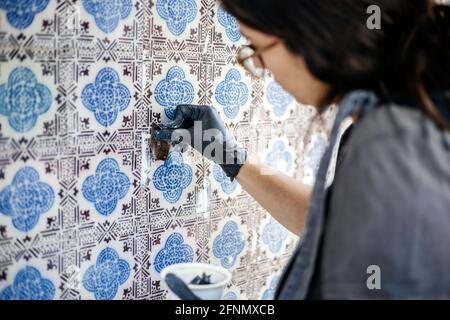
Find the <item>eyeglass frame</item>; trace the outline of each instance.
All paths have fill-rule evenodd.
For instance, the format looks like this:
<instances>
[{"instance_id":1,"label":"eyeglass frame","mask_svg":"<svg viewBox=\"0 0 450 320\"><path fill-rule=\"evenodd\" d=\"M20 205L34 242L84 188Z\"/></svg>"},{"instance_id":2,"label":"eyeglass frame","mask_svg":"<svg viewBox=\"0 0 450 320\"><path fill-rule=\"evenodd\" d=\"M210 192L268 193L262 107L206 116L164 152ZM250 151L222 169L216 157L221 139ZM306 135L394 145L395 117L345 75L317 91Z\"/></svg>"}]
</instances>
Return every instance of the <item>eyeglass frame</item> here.
<instances>
[{"instance_id":1,"label":"eyeglass frame","mask_svg":"<svg viewBox=\"0 0 450 320\"><path fill-rule=\"evenodd\" d=\"M252 59L256 57L260 60L262 69L265 70L266 68L264 61L264 60L261 54L266 51L274 47L281 42L277 40L268 45L261 48L257 50L251 45L242 45L238 51L237 54L236 58L238 63L254 77L257 78L261 78L264 76L260 76L262 77L256 75L246 67L245 63L248 59ZM240 54L245 48L249 48L254 51L253 52L252 54L247 57L243 58L241 58Z\"/></svg>"}]
</instances>

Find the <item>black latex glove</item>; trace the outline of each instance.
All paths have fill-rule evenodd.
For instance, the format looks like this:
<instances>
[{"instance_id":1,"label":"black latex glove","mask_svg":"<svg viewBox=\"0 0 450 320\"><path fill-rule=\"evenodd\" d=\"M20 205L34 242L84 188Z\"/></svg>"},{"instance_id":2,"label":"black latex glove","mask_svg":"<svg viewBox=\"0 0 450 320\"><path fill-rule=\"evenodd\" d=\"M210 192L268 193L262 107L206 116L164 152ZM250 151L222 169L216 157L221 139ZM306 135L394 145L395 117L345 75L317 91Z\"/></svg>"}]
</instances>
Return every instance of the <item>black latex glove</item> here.
<instances>
[{"instance_id":1,"label":"black latex glove","mask_svg":"<svg viewBox=\"0 0 450 320\"><path fill-rule=\"evenodd\" d=\"M181 143L184 149L186 144L188 144L209 159L219 164L230 179L234 180L247 157L247 153L245 149L238 146L235 140L229 132L217 111L212 106L198 105L178 105L175 111L174 120L160 125L160 129L156 133L156 139L170 142L175 145ZM188 133L179 130L180 129L186 129L190 135L190 141L183 141L179 136ZM201 130L194 131L194 124L196 121L199 128L201 123ZM211 152L213 145L216 152ZM217 152L221 153L221 157Z\"/></svg>"}]
</instances>

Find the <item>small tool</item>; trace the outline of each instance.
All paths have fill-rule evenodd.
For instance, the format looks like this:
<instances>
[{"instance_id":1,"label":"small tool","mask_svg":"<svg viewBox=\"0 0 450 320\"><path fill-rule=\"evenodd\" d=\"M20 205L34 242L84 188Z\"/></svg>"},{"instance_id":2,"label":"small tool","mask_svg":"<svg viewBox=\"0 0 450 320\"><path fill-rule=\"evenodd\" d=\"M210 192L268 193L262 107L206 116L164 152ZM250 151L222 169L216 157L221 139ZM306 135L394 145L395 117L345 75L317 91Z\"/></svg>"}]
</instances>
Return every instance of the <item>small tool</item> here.
<instances>
[{"instance_id":1,"label":"small tool","mask_svg":"<svg viewBox=\"0 0 450 320\"><path fill-rule=\"evenodd\" d=\"M180 299L185 300L201 300L198 296L194 294L184 281L174 274L169 272L166 276L165 280L168 286Z\"/></svg>"},{"instance_id":2,"label":"small tool","mask_svg":"<svg viewBox=\"0 0 450 320\"><path fill-rule=\"evenodd\" d=\"M157 124L152 122L151 129L151 142L150 140L152 158L157 161L161 160L166 162L171 146L171 144L164 140L161 140L159 136L158 135L160 129L161 131L161 127Z\"/></svg>"}]
</instances>

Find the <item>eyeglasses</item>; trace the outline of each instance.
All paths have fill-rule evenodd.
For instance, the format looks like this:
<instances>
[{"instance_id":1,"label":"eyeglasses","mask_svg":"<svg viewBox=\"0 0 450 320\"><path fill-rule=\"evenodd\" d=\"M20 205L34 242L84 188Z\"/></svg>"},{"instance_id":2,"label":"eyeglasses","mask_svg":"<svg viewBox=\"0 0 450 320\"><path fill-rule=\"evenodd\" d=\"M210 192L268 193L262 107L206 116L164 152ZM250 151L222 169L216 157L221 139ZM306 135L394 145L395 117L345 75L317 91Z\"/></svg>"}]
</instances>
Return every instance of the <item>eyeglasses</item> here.
<instances>
[{"instance_id":1,"label":"eyeglasses","mask_svg":"<svg viewBox=\"0 0 450 320\"><path fill-rule=\"evenodd\" d=\"M263 78L265 74L265 65L261 55L263 52L276 46L280 41L276 41L264 47L257 50L251 45L243 45L239 50L237 54L237 59L238 63L246 69L253 77L258 78Z\"/></svg>"}]
</instances>

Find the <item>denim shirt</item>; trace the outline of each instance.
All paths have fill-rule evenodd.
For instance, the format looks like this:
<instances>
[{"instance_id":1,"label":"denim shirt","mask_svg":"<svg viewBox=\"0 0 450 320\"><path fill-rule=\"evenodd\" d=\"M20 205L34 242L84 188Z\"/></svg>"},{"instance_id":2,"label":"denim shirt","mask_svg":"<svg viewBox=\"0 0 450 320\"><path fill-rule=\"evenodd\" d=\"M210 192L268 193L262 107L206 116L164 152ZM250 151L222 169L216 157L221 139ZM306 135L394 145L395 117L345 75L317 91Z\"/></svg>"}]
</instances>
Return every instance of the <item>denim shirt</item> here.
<instances>
[{"instance_id":1,"label":"denim shirt","mask_svg":"<svg viewBox=\"0 0 450 320\"><path fill-rule=\"evenodd\" d=\"M335 126L339 126L343 116L355 110L359 104L363 115L341 143L334 181L329 189L322 181L330 161L328 151L322 160L311 200L307 221L298 246L284 272L277 289L275 299L344 299L389 298L397 299L412 298L450 298L450 248L450 132L438 128L418 106L398 104L380 104L367 92L360 92L359 96L353 92L346 96L340 108L347 103L347 110L339 111ZM433 99L443 115L449 119L450 99L448 92ZM373 265L379 270L379 287L368 286L368 281L373 271ZM330 148L334 146L332 131ZM369 103L358 103L369 98Z\"/></svg>"}]
</instances>

